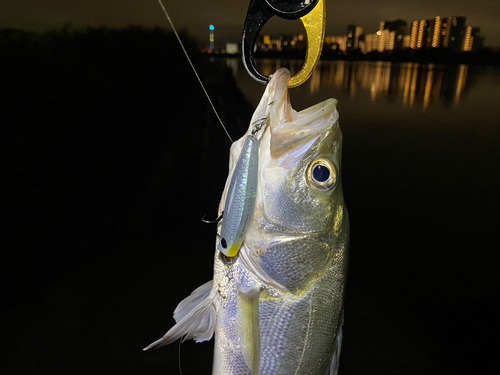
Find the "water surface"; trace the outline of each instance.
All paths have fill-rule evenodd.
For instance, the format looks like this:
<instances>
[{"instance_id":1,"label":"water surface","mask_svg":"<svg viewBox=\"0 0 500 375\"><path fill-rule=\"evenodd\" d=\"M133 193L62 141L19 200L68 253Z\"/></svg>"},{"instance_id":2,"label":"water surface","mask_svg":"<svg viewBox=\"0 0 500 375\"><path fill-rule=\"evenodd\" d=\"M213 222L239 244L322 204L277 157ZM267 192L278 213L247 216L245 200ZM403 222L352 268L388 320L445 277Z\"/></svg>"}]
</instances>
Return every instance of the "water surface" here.
<instances>
[{"instance_id":1,"label":"water surface","mask_svg":"<svg viewBox=\"0 0 500 375\"><path fill-rule=\"evenodd\" d=\"M441 65L433 64L379 62L336 60L338 61L320 61L311 78L302 85L292 90L293 104L300 109L317 102L318 98L336 97L342 106L355 99L357 107L368 104L381 106L386 110L390 104L391 110L398 108L417 109L422 113L437 108L455 108L472 105L478 114L485 109L492 110L498 115L500 110L491 106L495 97L500 93L500 69L493 67L458 65ZM240 88L253 105L257 104L263 90L262 86L250 78L239 59L227 59L226 64L231 68ZM265 59L257 61L258 70L268 76L281 67L289 68L292 75L297 73L303 64L300 60L276 60ZM493 113L485 114L485 118L492 118Z\"/></svg>"}]
</instances>

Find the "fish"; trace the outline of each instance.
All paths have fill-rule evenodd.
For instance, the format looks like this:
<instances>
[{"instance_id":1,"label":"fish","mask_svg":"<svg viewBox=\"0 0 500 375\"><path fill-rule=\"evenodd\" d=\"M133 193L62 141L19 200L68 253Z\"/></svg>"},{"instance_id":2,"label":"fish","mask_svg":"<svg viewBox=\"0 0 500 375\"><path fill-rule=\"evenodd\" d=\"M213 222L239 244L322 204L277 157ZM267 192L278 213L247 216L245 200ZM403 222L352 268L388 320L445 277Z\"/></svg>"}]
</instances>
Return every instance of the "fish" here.
<instances>
[{"instance_id":1,"label":"fish","mask_svg":"<svg viewBox=\"0 0 500 375\"><path fill-rule=\"evenodd\" d=\"M229 257L220 251L220 233L225 217L217 224L213 279L193 291L191 295L180 302L174 312L175 325L161 338L148 346L144 350L169 344L179 339L200 342L209 340L215 335L214 353L212 371L213 375L277 375L301 374L314 375L337 374L341 347L345 290L348 268L349 220L342 189L341 172L342 137L336 99L328 99L298 113L292 108L287 84L291 73L285 68L281 68L273 74L255 111L246 134L232 144L230 151L229 173L219 206L219 215L229 208L225 207L233 175L248 136L253 135L258 141L258 158L256 164L256 189L253 210L244 233L244 237L235 256ZM256 130L255 124L260 124L260 130Z\"/></svg>"}]
</instances>

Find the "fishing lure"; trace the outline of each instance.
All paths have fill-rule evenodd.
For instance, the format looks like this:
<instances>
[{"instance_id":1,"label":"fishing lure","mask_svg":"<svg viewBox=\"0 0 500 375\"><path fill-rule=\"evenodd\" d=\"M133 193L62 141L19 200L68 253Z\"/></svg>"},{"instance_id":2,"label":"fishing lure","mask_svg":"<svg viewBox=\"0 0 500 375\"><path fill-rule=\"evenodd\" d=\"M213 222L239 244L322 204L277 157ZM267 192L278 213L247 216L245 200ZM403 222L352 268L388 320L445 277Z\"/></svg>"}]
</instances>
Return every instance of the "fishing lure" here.
<instances>
[{"instance_id":1,"label":"fishing lure","mask_svg":"<svg viewBox=\"0 0 500 375\"><path fill-rule=\"evenodd\" d=\"M245 237L248 227L253 215L257 188L258 156L258 150L259 142L255 135L248 135L245 140L244 144L232 176L225 202L225 206L224 215L221 228L220 238L217 249L225 255L229 257L235 257Z\"/></svg>"}]
</instances>

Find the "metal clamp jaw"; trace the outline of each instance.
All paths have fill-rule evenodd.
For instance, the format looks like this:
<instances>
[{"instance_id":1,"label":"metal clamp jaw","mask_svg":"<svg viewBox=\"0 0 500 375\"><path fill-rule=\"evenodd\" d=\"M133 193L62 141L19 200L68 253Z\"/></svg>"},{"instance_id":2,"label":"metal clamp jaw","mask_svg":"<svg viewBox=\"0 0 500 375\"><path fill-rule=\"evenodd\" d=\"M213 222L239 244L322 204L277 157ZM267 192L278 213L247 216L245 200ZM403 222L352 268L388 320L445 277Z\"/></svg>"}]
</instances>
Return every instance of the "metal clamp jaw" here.
<instances>
[{"instance_id":1,"label":"metal clamp jaw","mask_svg":"<svg viewBox=\"0 0 500 375\"><path fill-rule=\"evenodd\" d=\"M267 21L274 15L291 20L300 18L306 31L307 41L306 59L302 69L294 76L290 78L288 85L290 88L299 86L310 77L320 57L323 45L326 17L326 7L325 0L251 0L245 21L242 40L242 56L245 67L250 75L259 82L264 83L269 82L270 78L261 74L257 69L252 55L254 46L260 31Z\"/></svg>"}]
</instances>

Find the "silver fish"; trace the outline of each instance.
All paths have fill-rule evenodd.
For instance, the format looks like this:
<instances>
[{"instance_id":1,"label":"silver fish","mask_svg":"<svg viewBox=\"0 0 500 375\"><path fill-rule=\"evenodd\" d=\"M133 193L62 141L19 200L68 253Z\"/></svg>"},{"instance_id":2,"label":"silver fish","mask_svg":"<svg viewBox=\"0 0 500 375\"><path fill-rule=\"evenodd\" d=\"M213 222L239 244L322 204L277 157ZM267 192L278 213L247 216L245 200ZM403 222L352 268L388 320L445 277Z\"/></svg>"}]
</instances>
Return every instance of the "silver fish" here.
<instances>
[{"instance_id":1,"label":"silver fish","mask_svg":"<svg viewBox=\"0 0 500 375\"><path fill-rule=\"evenodd\" d=\"M344 293L348 264L349 222L343 196L340 173L342 135L338 123L337 100L330 99L298 113L290 105L287 85L290 75L287 69L281 68L273 75L253 116L248 132L231 146L229 174L219 208L219 215L223 212L232 176L247 135L255 133L254 124L263 124L262 129L254 135L258 138L258 151L257 190L253 215L238 253L232 259L218 251L221 223L219 223L214 262L214 279L197 289L178 305L174 313L176 324L160 339L150 345L146 349L166 345L180 338L194 339L198 342L209 340L215 331L213 375L285 375L296 374L321 375L337 373L342 335Z\"/></svg>"}]
</instances>

